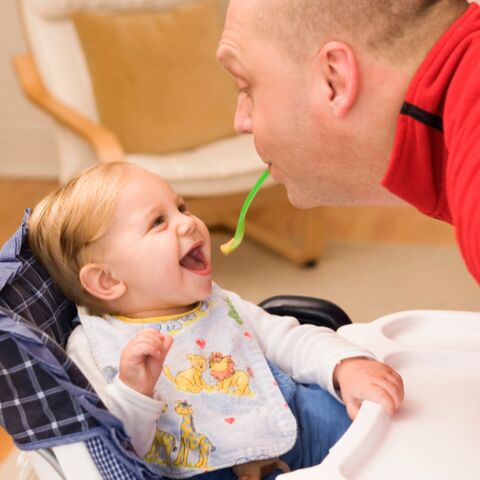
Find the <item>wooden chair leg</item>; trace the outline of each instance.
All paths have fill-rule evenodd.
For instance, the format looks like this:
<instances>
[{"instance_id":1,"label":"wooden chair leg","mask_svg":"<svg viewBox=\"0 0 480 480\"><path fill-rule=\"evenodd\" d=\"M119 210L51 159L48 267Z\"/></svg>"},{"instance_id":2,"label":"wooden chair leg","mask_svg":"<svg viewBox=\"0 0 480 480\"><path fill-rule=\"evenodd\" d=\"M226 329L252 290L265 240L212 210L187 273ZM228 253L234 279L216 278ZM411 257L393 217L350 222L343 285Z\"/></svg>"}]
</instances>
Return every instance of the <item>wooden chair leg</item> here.
<instances>
[{"instance_id":1,"label":"wooden chair leg","mask_svg":"<svg viewBox=\"0 0 480 480\"><path fill-rule=\"evenodd\" d=\"M269 248L276 253L296 264L301 265L307 265L318 260L323 250L322 225L322 218L323 214L322 210L317 208L313 210L299 210L292 212L284 209L279 213L286 222L268 226L261 218L251 218L247 228L246 236ZM261 215L257 215L260 217L271 215L271 212L267 210Z\"/></svg>"},{"instance_id":2,"label":"wooden chair leg","mask_svg":"<svg viewBox=\"0 0 480 480\"><path fill-rule=\"evenodd\" d=\"M321 255L323 248L323 208L303 210L292 207L282 186L275 186L258 194L247 215L246 226L246 236L296 264L303 265L316 261ZM234 231L238 217L238 213L233 216L228 216L222 223Z\"/></svg>"},{"instance_id":3,"label":"wooden chair leg","mask_svg":"<svg viewBox=\"0 0 480 480\"><path fill-rule=\"evenodd\" d=\"M323 251L323 208L303 210L293 207L288 200L284 187L279 184L260 191L249 209L246 219L246 236L292 262L299 265L305 265L318 259ZM186 199L190 210L204 220L209 227L222 226L233 232L236 228L239 213L245 198L246 194L236 194L214 198L202 198Z\"/></svg>"}]
</instances>

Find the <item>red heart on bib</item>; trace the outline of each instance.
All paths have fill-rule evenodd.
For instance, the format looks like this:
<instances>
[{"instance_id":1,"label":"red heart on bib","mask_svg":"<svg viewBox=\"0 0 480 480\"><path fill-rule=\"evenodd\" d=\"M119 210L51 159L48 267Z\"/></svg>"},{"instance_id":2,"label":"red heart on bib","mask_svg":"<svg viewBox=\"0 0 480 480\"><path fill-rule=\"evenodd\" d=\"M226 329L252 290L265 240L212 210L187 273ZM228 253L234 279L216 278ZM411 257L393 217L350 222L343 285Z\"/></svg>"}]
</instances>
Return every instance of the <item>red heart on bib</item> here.
<instances>
[{"instance_id":1,"label":"red heart on bib","mask_svg":"<svg viewBox=\"0 0 480 480\"><path fill-rule=\"evenodd\" d=\"M245 337L250 338L251 338L251 334L247 331L246 330L243 334Z\"/></svg>"},{"instance_id":2,"label":"red heart on bib","mask_svg":"<svg viewBox=\"0 0 480 480\"><path fill-rule=\"evenodd\" d=\"M205 340L201 339L197 339L196 342L199 347L203 349L204 348L206 343Z\"/></svg>"},{"instance_id":3,"label":"red heart on bib","mask_svg":"<svg viewBox=\"0 0 480 480\"><path fill-rule=\"evenodd\" d=\"M233 424L235 422L235 418L233 417L229 417L224 419L225 421L226 422L230 424Z\"/></svg>"}]
</instances>

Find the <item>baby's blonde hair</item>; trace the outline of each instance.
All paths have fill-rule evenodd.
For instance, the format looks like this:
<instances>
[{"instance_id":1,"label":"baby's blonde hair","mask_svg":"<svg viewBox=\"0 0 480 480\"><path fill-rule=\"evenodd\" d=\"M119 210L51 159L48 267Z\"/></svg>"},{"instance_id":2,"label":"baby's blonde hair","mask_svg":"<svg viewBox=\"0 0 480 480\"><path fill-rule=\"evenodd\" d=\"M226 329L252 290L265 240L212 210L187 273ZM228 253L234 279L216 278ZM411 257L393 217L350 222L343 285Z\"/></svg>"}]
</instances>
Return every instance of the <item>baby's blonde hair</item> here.
<instances>
[{"instance_id":1,"label":"baby's blonde hair","mask_svg":"<svg viewBox=\"0 0 480 480\"><path fill-rule=\"evenodd\" d=\"M58 288L70 299L76 303L86 307L93 313L105 313L105 307L100 300L89 293L83 288L79 278L80 269L88 263L98 261L102 253L97 241L106 234L111 223L118 196L126 181L127 173L133 166L123 162L115 162L92 167L84 171L39 202L32 212L28 224L28 236L29 244L33 252L53 279Z\"/></svg>"}]
</instances>

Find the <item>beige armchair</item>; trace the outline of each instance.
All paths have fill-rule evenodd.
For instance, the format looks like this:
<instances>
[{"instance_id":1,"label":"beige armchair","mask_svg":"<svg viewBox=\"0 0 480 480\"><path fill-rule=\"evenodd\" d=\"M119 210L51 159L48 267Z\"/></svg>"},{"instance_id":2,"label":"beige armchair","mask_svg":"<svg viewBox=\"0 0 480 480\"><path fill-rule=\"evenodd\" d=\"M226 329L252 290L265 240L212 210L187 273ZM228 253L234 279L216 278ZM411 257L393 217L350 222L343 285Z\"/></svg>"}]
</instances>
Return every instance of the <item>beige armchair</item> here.
<instances>
[{"instance_id":1,"label":"beige armchair","mask_svg":"<svg viewBox=\"0 0 480 480\"><path fill-rule=\"evenodd\" d=\"M164 177L187 201L191 210L203 218L210 227L223 226L233 230L245 195L265 167L256 154L251 136L237 136L232 128L236 96L233 83L216 63L214 54L223 19L225 0L18 0L29 52L15 57L14 64L21 85L28 98L54 119L59 163L59 181L64 182L81 170L97 162L125 160L144 167ZM283 187L270 182L259 194L248 215L246 235L295 263L303 264L317 259L321 252L321 209L297 210L288 203Z\"/></svg>"}]
</instances>

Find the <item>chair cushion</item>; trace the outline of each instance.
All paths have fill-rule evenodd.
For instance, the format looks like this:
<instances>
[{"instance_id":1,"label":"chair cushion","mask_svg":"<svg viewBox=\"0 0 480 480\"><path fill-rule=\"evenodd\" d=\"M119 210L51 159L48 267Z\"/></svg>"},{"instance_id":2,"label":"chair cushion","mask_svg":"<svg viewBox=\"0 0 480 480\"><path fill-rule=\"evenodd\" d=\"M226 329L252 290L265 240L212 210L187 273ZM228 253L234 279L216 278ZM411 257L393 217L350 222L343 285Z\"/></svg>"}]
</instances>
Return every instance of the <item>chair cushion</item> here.
<instances>
[{"instance_id":1,"label":"chair cushion","mask_svg":"<svg viewBox=\"0 0 480 480\"><path fill-rule=\"evenodd\" d=\"M128 162L136 164L161 176L167 180L178 194L187 197L202 197L216 195L221 195L248 191L266 168L256 153L253 143L253 135L244 135L221 140L206 145L197 149L166 154L161 156L142 154L129 154L125 157ZM274 183L270 176L263 188Z\"/></svg>"},{"instance_id":2,"label":"chair cushion","mask_svg":"<svg viewBox=\"0 0 480 480\"><path fill-rule=\"evenodd\" d=\"M217 0L204 0L167 11L90 12L77 12L72 16L86 59L91 76L93 88L101 121L118 136L126 152L145 153L164 153L192 148L234 134L233 121L236 99L236 89L234 83L216 62L215 53L222 26L223 16Z\"/></svg>"}]
</instances>

